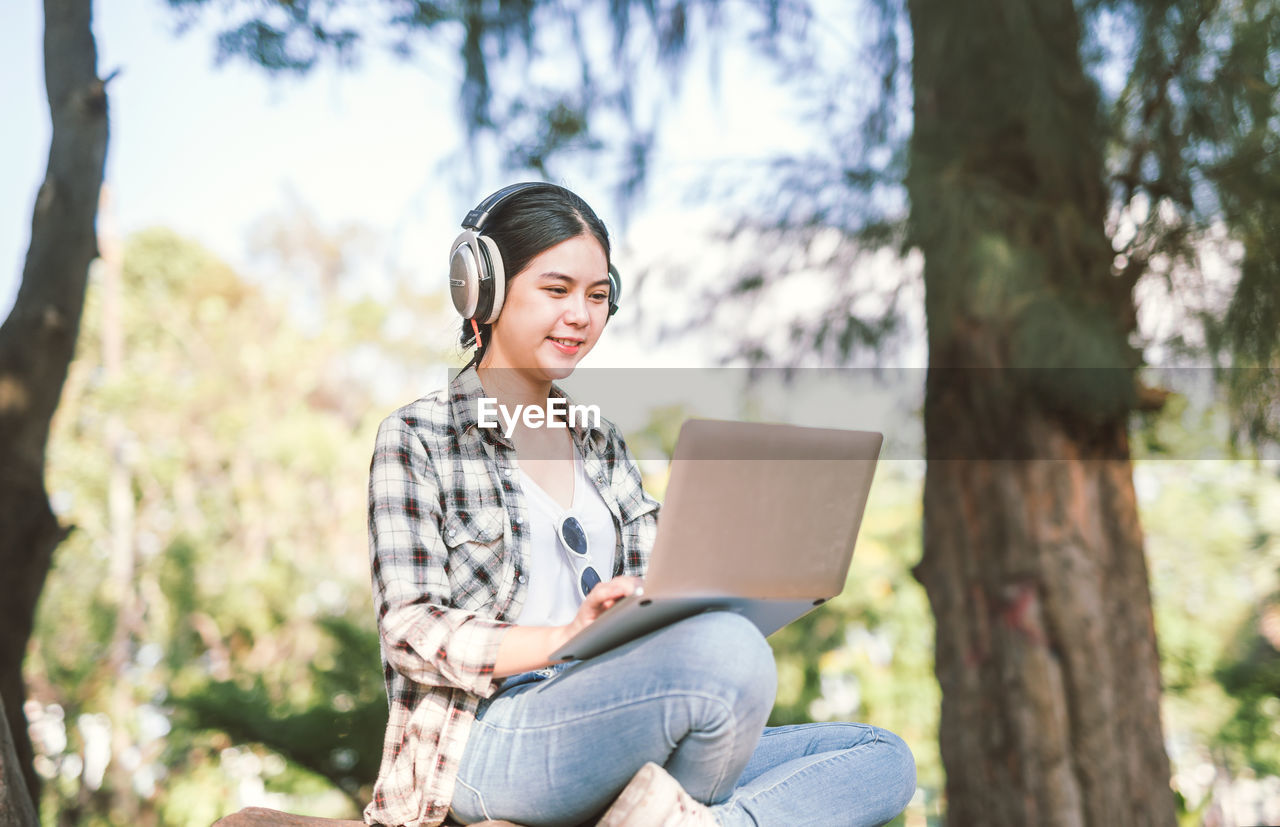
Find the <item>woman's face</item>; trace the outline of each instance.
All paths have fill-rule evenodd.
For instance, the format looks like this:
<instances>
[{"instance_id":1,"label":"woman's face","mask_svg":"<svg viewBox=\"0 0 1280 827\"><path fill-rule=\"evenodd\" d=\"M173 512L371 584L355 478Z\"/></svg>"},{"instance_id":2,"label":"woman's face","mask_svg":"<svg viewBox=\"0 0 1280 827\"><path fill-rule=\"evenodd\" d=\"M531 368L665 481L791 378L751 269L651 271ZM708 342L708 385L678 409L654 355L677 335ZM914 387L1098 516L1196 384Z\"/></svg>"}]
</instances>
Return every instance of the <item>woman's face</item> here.
<instances>
[{"instance_id":1,"label":"woman's face","mask_svg":"<svg viewBox=\"0 0 1280 827\"><path fill-rule=\"evenodd\" d=\"M608 264L604 249L593 236L584 234L559 243L531 259L525 268L507 282L505 299L499 317L492 325L491 340L481 364L487 368L515 368L533 372L532 379L552 382L570 375L578 362L594 347L608 318Z\"/></svg>"}]
</instances>

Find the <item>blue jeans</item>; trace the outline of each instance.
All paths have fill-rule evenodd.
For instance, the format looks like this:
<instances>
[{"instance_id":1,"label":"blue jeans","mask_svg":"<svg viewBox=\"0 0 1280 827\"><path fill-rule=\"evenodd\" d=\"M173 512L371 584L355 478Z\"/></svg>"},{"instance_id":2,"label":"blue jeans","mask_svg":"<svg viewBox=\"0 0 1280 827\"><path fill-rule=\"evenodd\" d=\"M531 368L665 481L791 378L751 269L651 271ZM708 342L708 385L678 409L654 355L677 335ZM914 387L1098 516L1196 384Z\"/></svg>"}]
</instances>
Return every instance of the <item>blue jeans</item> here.
<instances>
[{"instance_id":1,"label":"blue jeans","mask_svg":"<svg viewBox=\"0 0 1280 827\"><path fill-rule=\"evenodd\" d=\"M695 798L709 805L723 827L787 825L873 825L889 821L905 807L915 790L915 761L903 740L888 731L863 724L827 723L765 728L777 685L772 651L752 623L733 613L712 612L681 621L592 659L572 664L547 677L534 672L506 680L502 690L481 706L462 760L452 806L456 818L469 822L500 818L531 826L592 823L647 761L661 764Z\"/></svg>"}]
</instances>

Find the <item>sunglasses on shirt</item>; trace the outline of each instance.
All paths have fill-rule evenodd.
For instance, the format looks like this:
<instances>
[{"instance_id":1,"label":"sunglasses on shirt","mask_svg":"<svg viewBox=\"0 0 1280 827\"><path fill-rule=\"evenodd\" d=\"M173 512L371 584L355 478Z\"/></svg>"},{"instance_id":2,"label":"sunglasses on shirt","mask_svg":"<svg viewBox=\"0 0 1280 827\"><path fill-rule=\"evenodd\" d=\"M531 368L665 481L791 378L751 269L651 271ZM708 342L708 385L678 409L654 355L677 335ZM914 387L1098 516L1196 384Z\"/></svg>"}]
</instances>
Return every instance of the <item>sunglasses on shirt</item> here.
<instances>
[{"instance_id":1,"label":"sunglasses on shirt","mask_svg":"<svg viewBox=\"0 0 1280 827\"><path fill-rule=\"evenodd\" d=\"M570 552L569 557L579 577L578 585L584 597L601 582L601 578L593 567L588 563L589 541L583 526L575 516L567 516L558 526L558 535L564 547Z\"/></svg>"}]
</instances>

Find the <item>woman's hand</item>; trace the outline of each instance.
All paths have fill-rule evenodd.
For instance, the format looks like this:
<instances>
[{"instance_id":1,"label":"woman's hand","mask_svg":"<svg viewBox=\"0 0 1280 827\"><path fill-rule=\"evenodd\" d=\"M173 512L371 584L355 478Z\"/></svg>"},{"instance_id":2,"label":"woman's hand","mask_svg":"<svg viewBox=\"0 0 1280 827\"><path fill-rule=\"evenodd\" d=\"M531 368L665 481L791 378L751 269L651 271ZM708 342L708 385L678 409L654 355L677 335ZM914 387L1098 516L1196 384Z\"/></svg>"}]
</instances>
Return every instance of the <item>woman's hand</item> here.
<instances>
[{"instance_id":1,"label":"woman's hand","mask_svg":"<svg viewBox=\"0 0 1280 827\"><path fill-rule=\"evenodd\" d=\"M618 576L597 585L585 598L573 620L564 629L564 641L567 641L595 620L598 616L611 607L620 599L640 591L641 580L633 576Z\"/></svg>"},{"instance_id":2,"label":"woman's hand","mask_svg":"<svg viewBox=\"0 0 1280 827\"><path fill-rule=\"evenodd\" d=\"M623 597L640 591L641 580L633 576L620 576L598 584L585 598L573 620L568 625L552 627L514 626L507 629L501 642L493 674L497 679L551 665L550 655Z\"/></svg>"}]
</instances>

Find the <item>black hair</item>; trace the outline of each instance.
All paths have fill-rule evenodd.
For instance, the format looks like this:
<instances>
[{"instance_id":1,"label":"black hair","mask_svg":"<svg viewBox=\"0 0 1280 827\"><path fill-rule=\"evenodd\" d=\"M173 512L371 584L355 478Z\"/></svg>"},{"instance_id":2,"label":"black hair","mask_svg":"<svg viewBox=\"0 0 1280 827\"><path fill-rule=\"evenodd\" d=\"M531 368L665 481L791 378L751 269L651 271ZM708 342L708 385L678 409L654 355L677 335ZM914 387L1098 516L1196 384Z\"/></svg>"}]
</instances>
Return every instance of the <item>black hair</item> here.
<instances>
[{"instance_id":1,"label":"black hair","mask_svg":"<svg viewBox=\"0 0 1280 827\"><path fill-rule=\"evenodd\" d=\"M522 190L504 199L489 214L483 226L482 234L494 241L500 253L507 283L524 269L533 258L550 248L567 240L585 235L593 237L603 247L607 263L610 259L610 244L606 227L591 208L580 196L565 188L549 184ZM489 344L491 324L478 324L481 341L467 367L479 364ZM477 343L471 320L462 320L460 344L465 349Z\"/></svg>"}]
</instances>

